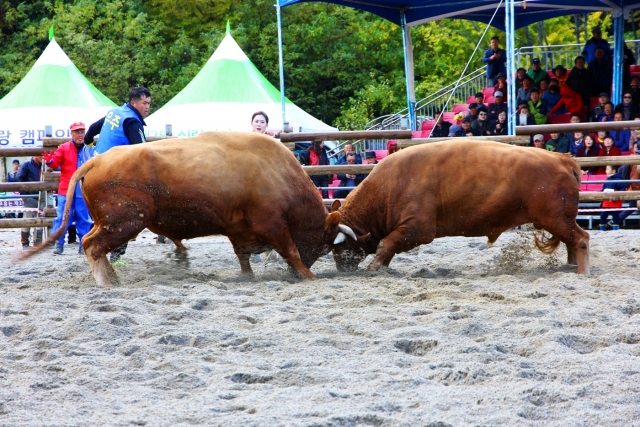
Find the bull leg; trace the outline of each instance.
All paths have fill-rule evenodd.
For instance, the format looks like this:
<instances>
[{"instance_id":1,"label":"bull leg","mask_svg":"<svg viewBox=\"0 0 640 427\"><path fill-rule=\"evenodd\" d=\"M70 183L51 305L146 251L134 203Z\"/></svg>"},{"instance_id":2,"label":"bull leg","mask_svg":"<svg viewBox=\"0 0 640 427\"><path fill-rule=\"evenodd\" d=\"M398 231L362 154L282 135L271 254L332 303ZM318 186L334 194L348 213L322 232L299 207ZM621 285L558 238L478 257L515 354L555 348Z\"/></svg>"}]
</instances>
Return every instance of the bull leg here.
<instances>
[{"instance_id":1,"label":"bull leg","mask_svg":"<svg viewBox=\"0 0 640 427\"><path fill-rule=\"evenodd\" d=\"M268 244L280 254L287 263L297 274L300 278L307 280L314 280L315 278L309 269L304 264L301 259L297 248L291 237L287 228L285 227L278 233L271 233L272 238L268 238Z\"/></svg>"},{"instance_id":2,"label":"bull leg","mask_svg":"<svg viewBox=\"0 0 640 427\"><path fill-rule=\"evenodd\" d=\"M114 269L108 261L105 254L97 257L91 256L89 255L91 252L90 248L86 248L85 251L92 273L98 285L109 288L114 285L119 285L120 283Z\"/></svg>"},{"instance_id":3,"label":"bull leg","mask_svg":"<svg viewBox=\"0 0 640 427\"><path fill-rule=\"evenodd\" d=\"M96 223L89 233L83 237L82 244L94 277L98 285L108 287L121 284L115 271L106 258L106 254L128 240L127 236L118 235L114 236L113 233L108 233L101 224Z\"/></svg>"},{"instance_id":4,"label":"bull leg","mask_svg":"<svg viewBox=\"0 0 640 427\"><path fill-rule=\"evenodd\" d=\"M231 241L235 253L239 261L241 269L241 275L246 275L254 278L254 273L252 270L250 263L250 253L246 252L237 242Z\"/></svg>"},{"instance_id":5,"label":"bull leg","mask_svg":"<svg viewBox=\"0 0 640 427\"><path fill-rule=\"evenodd\" d=\"M422 244L430 243L435 238L436 232L434 227L427 230L416 230L407 226L401 226L382 239L377 247L376 254L374 259L367 268L368 271L377 271L381 267L388 267L395 254L408 251ZM415 236L421 236L421 239L415 239Z\"/></svg>"}]
</instances>

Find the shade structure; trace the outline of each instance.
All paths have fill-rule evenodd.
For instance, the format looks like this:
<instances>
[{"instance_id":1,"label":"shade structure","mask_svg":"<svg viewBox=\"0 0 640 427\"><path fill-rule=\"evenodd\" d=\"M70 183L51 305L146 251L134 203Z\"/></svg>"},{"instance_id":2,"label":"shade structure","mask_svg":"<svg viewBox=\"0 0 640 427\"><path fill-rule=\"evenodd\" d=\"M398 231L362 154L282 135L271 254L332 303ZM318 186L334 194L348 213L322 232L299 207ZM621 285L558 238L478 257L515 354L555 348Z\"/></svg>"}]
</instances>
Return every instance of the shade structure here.
<instances>
[{"instance_id":1,"label":"shade structure","mask_svg":"<svg viewBox=\"0 0 640 427\"><path fill-rule=\"evenodd\" d=\"M42 145L45 126L52 126L52 136L63 137L70 137L69 127L71 123L81 121L87 125L100 118L115 104L86 79L60 47L56 40L52 39L32 68L18 84L4 97L0 100L0 146L25 147Z\"/></svg>"},{"instance_id":2,"label":"shade structure","mask_svg":"<svg viewBox=\"0 0 640 427\"><path fill-rule=\"evenodd\" d=\"M321 1L368 11L397 24L402 25L401 12L403 13L408 26L416 26L426 22L449 18L455 18L488 23L496 8L502 6L491 25L505 31L505 21L504 2L492 0L346 0L322 0ZM529 0L525 1L514 1L514 27L518 28L558 16L603 11L611 12L616 16L620 15L626 11L635 9L640 6L640 2L636 0ZM279 5L283 7L298 3L317 1L321 0L279 0Z\"/></svg>"},{"instance_id":3,"label":"shade structure","mask_svg":"<svg viewBox=\"0 0 640 427\"><path fill-rule=\"evenodd\" d=\"M280 92L266 79L249 59L228 31L219 46L202 69L187 86L165 105L146 119L147 126L146 130L149 136L163 136L167 125L172 125L173 136L192 136L203 131L251 131L251 117L254 112L263 111L269 116L268 130L277 131L283 129L280 99ZM335 129L312 116L287 99L286 104L286 117L293 131L322 131Z\"/></svg>"}]
</instances>

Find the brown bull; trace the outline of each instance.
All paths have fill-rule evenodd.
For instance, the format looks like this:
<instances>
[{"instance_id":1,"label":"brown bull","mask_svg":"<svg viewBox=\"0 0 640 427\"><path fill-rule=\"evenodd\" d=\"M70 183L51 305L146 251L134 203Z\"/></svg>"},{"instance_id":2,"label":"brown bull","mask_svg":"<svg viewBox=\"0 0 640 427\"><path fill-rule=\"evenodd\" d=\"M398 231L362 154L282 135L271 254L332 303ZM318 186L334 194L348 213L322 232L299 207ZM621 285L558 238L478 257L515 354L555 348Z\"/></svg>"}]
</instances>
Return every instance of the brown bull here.
<instances>
[{"instance_id":1,"label":"brown bull","mask_svg":"<svg viewBox=\"0 0 640 427\"><path fill-rule=\"evenodd\" d=\"M553 253L561 241L567 245L569 264L578 264L578 274L589 274L589 235L576 224L579 199L580 169L576 161L569 156L535 148L516 147L493 142L469 141L446 141L407 148L384 159L358 187L350 193L341 207L339 202L334 202L332 210L339 208L342 224L347 225L359 236L357 240L347 239L332 249L339 270L354 270L367 254L375 253L375 257L367 270L377 270L382 266L388 266L394 255L446 236L487 236L490 245L506 230L522 224L529 223L552 234L550 239L536 239L536 246L545 253Z\"/></svg>"},{"instance_id":2,"label":"brown bull","mask_svg":"<svg viewBox=\"0 0 640 427\"><path fill-rule=\"evenodd\" d=\"M116 147L92 159L77 170L71 179L62 225L43 245L24 255L25 259L59 238L67 223L75 184L81 179L83 195L95 224L82 243L97 283L106 286L118 281L114 270L105 255L133 238L145 228L171 239L180 249L185 250L180 240L218 234L228 236L238 257L242 274L252 274L249 258L252 253L259 253L271 248L277 251L295 272L305 279L314 279L309 267L321 256L328 253L339 229L349 233L340 223L340 213L328 214L318 191L291 152L273 138L255 133L215 133L211 132L189 138L168 140L130 146Z\"/></svg>"}]
</instances>

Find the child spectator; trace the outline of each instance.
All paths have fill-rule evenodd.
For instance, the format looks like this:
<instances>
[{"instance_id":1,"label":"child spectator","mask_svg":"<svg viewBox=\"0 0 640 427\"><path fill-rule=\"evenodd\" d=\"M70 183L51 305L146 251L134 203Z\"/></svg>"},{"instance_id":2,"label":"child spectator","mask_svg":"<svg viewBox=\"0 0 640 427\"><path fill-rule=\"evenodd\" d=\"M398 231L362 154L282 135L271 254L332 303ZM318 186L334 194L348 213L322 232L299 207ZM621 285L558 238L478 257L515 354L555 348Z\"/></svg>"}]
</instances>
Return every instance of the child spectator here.
<instances>
[{"instance_id":1,"label":"child spectator","mask_svg":"<svg viewBox=\"0 0 640 427\"><path fill-rule=\"evenodd\" d=\"M561 97L560 101L553 107L549 113L549 115L559 114L560 108L564 106L568 113L582 115L583 113L583 105L581 96L577 93L572 90L569 86L565 86L560 88Z\"/></svg>"},{"instance_id":2,"label":"child spectator","mask_svg":"<svg viewBox=\"0 0 640 427\"><path fill-rule=\"evenodd\" d=\"M577 158L586 157L598 157L600 152L601 146L598 144L596 144L594 138L589 134L584 136L584 142L583 146L578 149L576 156ZM582 173L591 175L598 174L599 166L592 166L588 167L582 167Z\"/></svg>"},{"instance_id":3,"label":"child spectator","mask_svg":"<svg viewBox=\"0 0 640 427\"><path fill-rule=\"evenodd\" d=\"M570 144L569 153L574 157L576 157L578 152L579 148L584 146L584 134L581 132L577 132L573 133L574 140Z\"/></svg>"},{"instance_id":4,"label":"child spectator","mask_svg":"<svg viewBox=\"0 0 640 427\"><path fill-rule=\"evenodd\" d=\"M528 103L521 103L519 106L517 126L521 126L532 125L536 125L535 117L531 114L529 108Z\"/></svg>"},{"instance_id":5,"label":"child spectator","mask_svg":"<svg viewBox=\"0 0 640 427\"><path fill-rule=\"evenodd\" d=\"M567 137L564 134L550 133L551 138L546 142L545 147L548 151L563 153L568 153L570 148L570 143Z\"/></svg>"},{"instance_id":6,"label":"child spectator","mask_svg":"<svg viewBox=\"0 0 640 427\"><path fill-rule=\"evenodd\" d=\"M498 115L498 119L491 122L491 135L508 135L508 128L507 115L506 111L501 111Z\"/></svg>"},{"instance_id":7,"label":"child spectator","mask_svg":"<svg viewBox=\"0 0 640 427\"><path fill-rule=\"evenodd\" d=\"M613 165L606 165L607 182L603 186L603 193L609 193L617 191L626 191L627 185L616 181L622 180L621 176L617 172L619 166ZM619 217L620 211L602 211L600 219L600 231L606 231L608 223L607 222L609 215L613 216L610 224L613 230L618 230L619 228L620 221ZM602 203L602 208L622 208L622 200L616 201L610 201L604 200Z\"/></svg>"},{"instance_id":8,"label":"child spectator","mask_svg":"<svg viewBox=\"0 0 640 427\"><path fill-rule=\"evenodd\" d=\"M530 94L530 100L528 103L529 108L531 112L534 116L537 125L546 124L547 120L547 114L548 110L547 105L545 101L541 99L539 93L537 89L533 88Z\"/></svg>"},{"instance_id":9,"label":"child spectator","mask_svg":"<svg viewBox=\"0 0 640 427\"><path fill-rule=\"evenodd\" d=\"M558 81L558 83L560 87L561 88L565 86L568 78L567 73L567 69L563 67L565 66L559 65L557 65L552 71Z\"/></svg>"},{"instance_id":10,"label":"child spectator","mask_svg":"<svg viewBox=\"0 0 640 427\"><path fill-rule=\"evenodd\" d=\"M590 122L599 122L601 116L605 113L604 109L606 104L609 103L610 99L608 93L604 92L599 94L599 105L594 108L590 116Z\"/></svg>"}]
</instances>

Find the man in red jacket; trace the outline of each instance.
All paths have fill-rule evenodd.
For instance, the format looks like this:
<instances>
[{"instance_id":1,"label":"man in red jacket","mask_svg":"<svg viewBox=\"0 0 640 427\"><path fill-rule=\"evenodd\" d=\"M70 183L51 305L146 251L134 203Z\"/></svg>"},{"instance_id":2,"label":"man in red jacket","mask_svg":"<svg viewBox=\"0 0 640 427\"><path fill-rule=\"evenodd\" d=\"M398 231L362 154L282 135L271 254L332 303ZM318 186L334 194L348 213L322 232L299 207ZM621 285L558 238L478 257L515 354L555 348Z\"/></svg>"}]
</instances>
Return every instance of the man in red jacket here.
<instances>
[{"instance_id":1,"label":"man in red jacket","mask_svg":"<svg viewBox=\"0 0 640 427\"><path fill-rule=\"evenodd\" d=\"M57 216L53 225L54 232L61 226L63 213L66 202L66 196L71 176L83 163L90 159L92 155L90 147L84 146L85 124L77 121L70 126L72 140L62 144L53 152L45 152L42 156L49 168L60 168L61 175L58 188L57 201ZM75 221L79 242L79 254L83 254L82 239L91 229L91 219L78 182L73 199L71 213L71 219L68 225ZM55 246L53 254L62 255L64 246L64 233Z\"/></svg>"}]
</instances>

